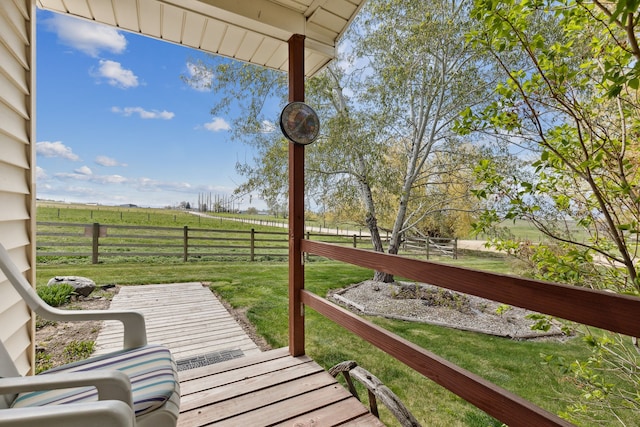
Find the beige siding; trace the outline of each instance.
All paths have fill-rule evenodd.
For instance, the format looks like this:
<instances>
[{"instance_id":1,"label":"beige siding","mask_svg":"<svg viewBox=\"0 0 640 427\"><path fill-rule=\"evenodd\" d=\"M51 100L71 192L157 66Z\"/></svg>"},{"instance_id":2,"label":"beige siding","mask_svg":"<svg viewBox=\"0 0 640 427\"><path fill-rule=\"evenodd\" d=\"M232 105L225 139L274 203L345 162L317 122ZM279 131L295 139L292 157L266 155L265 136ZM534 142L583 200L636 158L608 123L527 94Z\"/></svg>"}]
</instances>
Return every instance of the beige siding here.
<instances>
[{"instance_id":1,"label":"beige siding","mask_svg":"<svg viewBox=\"0 0 640 427\"><path fill-rule=\"evenodd\" d=\"M32 283L34 279L33 233L35 209L34 152L35 137L34 133L35 125L33 115L35 108L33 90L35 78L33 74L35 53L34 44L34 7L31 0L2 0L0 4L0 207L0 241L9 251L14 261ZM22 375L32 373L34 341L34 321L32 313L9 284L4 275L0 273L0 336Z\"/></svg>"}]
</instances>

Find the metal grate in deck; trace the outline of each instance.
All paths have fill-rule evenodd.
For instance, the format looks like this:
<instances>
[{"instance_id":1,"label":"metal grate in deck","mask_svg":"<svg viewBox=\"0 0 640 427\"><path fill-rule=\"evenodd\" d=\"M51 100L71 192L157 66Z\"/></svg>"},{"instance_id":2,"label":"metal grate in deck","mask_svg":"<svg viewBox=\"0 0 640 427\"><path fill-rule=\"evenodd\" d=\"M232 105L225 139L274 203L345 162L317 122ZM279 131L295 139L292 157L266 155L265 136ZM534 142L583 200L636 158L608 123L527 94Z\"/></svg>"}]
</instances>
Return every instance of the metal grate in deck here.
<instances>
[{"instance_id":1,"label":"metal grate in deck","mask_svg":"<svg viewBox=\"0 0 640 427\"><path fill-rule=\"evenodd\" d=\"M197 356L188 359L184 359L176 361L178 371L187 370L210 365L238 358L245 356L241 349L229 349Z\"/></svg>"}]
</instances>

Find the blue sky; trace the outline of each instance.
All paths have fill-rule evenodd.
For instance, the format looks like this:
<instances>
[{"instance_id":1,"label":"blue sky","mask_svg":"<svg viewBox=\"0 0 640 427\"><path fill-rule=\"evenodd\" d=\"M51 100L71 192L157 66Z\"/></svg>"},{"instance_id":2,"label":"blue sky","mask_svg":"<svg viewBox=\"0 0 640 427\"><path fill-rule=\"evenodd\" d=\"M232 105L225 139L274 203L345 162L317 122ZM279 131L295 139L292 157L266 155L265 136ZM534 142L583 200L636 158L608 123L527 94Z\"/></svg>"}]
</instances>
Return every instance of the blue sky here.
<instances>
[{"instance_id":1,"label":"blue sky","mask_svg":"<svg viewBox=\"0 0 640 427\"><path fill-rule=\"evenodd\" d=\"M199 192L228 196L243 179L235 173L235 161L252 160L252 148L230 140L230 117L212 117L210 110L214 102L215 93L189 86L180 79L180 75L190 75L191 62L205 54L187 48L38 9L37 21L36 96L37 102L36 128L37 176L37 196L41 199L114 205L132 203L140 206L161 207L187 201L195 205ZM241 207L264 208L264 203L256 198L243 197Z\"/></svg>"}]
</instances>

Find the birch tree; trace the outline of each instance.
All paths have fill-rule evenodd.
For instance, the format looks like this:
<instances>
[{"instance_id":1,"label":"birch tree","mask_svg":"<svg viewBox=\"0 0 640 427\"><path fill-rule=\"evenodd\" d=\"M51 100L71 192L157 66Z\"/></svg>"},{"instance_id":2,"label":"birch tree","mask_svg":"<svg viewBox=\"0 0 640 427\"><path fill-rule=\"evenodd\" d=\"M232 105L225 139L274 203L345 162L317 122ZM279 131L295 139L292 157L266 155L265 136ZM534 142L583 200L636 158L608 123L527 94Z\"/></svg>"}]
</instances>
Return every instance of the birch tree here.
<instances>
[{"instance_id":1,"label":"birch tree","mask_svg":"<svg viewBox=\"0 0 640 427\"><path fill-rule=\"evenodd\" d=\"M431 1L379 0L372 3L369 15L363 26L362 36L357 43L359 53L368 58L372 70L367 83L368 90L365 100L378 118L378 136L396 142L402 157L406 159L405 169L397 172L399 183L398 200L387 253L397 254L404 235L411 226L413 219L422 217L427 211L427 203L417 203L410 216L408 210L415 198L414 190L424 175L429 173L429 159L437 153L441 146L456 139L452 127L459 114L468 107L481 103L487 95L481 59L465 40L464 33L472 27L468 2L439 0ZM375 280L389 282L394 278L388 274L376 273Z\"/></svg>"},{"instance_id":2,"label":"birch tree","mask_svg":"<svg viewBox=\"0 0 640 427\"><path fill-rule=\"evenodd\" d=\"M374 250L397 254L404 235L428 215L453 208L445 203L438 207L426 196L433 193L425 189L437 174L447 174L435 159L439 152L443 155L462 142L452 129L455 118L468 106L483 102L487 96L481 60L464 40L463 34L471 25L468 2L430 1L370 0L365 7L362 20L357 22L346 38L353 48L347 52L353 60L348 67L341 57L322 73L306 82L306 100L318 111L322 123L320 140L306 149L307 187L316 204L360 212L371 237ZM213 64L204 64L204 75L215 75L213 86L217 96L212 114L228 111L234 106L243 112L232 124L234 137L255 146L258 153L256 163L242 163L237 166L247 180L238 190L243 191L259 188L264 199L275 200L286 195L286 141L276 132L261 132L265 123L273 123L277 118L264 116L269 97L284 103L285 82L283 73L259 69L251 65L215 60ZM379 232L383 226L390 232L389 245L385 248ZM393 276L377 272L374 279L391 282Z\"/></svg>"}]
</instances>

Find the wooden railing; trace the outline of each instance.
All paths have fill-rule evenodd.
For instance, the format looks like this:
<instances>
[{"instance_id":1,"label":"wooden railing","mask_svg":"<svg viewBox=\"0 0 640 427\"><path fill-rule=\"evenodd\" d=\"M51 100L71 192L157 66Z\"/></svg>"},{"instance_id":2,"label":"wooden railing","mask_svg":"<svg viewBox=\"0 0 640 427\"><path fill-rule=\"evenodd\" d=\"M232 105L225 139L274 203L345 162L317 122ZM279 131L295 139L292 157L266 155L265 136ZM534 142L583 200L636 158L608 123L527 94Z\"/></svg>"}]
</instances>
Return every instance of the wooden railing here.
<instances>
[{"instance_id":1,"label":"wooden railing","mask_svg":"<svg viewBox=\"0 0 640 427\"><path fill-rule=\"evenodd\" d=\"M389 273L418 281L528 309L635 337L640 336L640 323L637 318L640 311L640 298L592 290L565 285L484 272L426 261L344 247L327 243L302 240L300 248L303 252ZM369 342L423 375L451 391L495 418L511 426L571 426L572 424L520 397L470 372L465 370L430 352L304 289L302 281L296 289L299 301ZM293 329L304 330L304 324L297 324ZM298 347L303 344L293 342L289 344Z\"/></svg>"}]
</instances>

